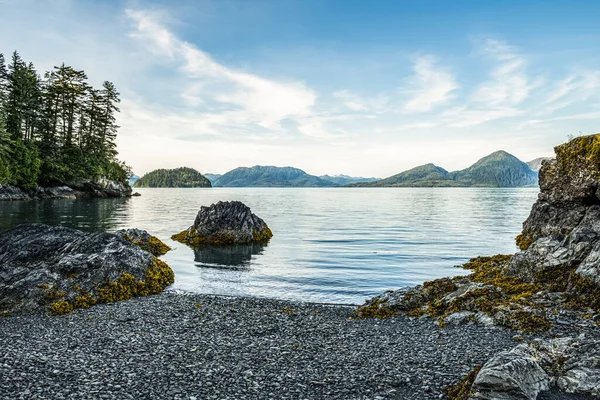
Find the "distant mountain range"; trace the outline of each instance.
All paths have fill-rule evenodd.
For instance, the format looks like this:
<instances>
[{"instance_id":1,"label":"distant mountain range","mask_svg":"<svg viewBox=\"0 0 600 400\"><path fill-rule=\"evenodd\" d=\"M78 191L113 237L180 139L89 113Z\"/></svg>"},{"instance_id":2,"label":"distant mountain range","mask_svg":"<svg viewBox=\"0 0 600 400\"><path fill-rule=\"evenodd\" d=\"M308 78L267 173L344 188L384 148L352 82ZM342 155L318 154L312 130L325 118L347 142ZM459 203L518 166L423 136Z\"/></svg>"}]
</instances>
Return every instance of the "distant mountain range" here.
<instances>
[{"instance_id":1,"label":"distant mountain range","mask_svg":"<svg viewBox=\"0 0 600 400\"><path fill-rule=\"evenodd\" d=\"M553 159L550 157L539 157L541 158L537 158L526 163L531 169L535 171L539 171L540 170L542 161Z\"/></svg>"},{"instance_id":2,"label":"distant mountain range","mask_svg":"<svg viewBox=\"0 0 600 400\"><path fill-rule=\"evenodd\" d=\"M128 180L131 187L133 187L136 181L140 179L140 177L136 175L132 175Z\"/></svg>"},{"instance_id":3,"label":"distant mountain range","mask_svg":"<svg viewBox=\"0 0 600 400\"><path fill-rule=\"evenodd\" d=\"M204 173L203 175L210 181L213 186L214 186L215 182L222 176L222 174Z\"/></svg>"},{"instance_id":4,"label":"distant mountain range","mask_svg":"<svg viewBox=\"0 0 600 400\"><path fill-rule=\"evenodd\" d=\"M359 183L376 181L381 178L373 178L353 177L346 175L337 175L333 176L327 175L323 175L318 178L334 183L335 185L342 186L354 183Z\"/></svg>"},{"instance_id":5,"label":"distant mountain range","mask_svg":"<svg viewBox=\"0 0 600 400\"><path fill-rule=\"evenodd\" d=\"M172 170L155 170L140 178L134 175L131 179L136 187L211 187L282 187L337 187L341 186L352 187L509 187L532 186L537 184L539 166L544 158L539 158L526 163L504 151L497 151L481 159L471 166L463 170L451 172L431 163L425 164L383 179L375 178L353 177L346 175L327 175L317 176L311 175L300 169L291 167L259 166L236 168L224 174L207 173L203 175L190 168L180 168Z\"/></svg>"},{"instance_id":6,"label":"distant mountain range","mask_svg":"<svg viewBox=\"0 0 600 400\"><path fill-rule=\"evenodd\" d=\"M523 162L514 156L504 151L497 151L481 159L471 166L463 170L452 172L430 163L411 169L384 179L372 182L350 184L351 187L516 187L537 185L538 172L530 168L528 164Z\"/></svg>"}]
</instances>

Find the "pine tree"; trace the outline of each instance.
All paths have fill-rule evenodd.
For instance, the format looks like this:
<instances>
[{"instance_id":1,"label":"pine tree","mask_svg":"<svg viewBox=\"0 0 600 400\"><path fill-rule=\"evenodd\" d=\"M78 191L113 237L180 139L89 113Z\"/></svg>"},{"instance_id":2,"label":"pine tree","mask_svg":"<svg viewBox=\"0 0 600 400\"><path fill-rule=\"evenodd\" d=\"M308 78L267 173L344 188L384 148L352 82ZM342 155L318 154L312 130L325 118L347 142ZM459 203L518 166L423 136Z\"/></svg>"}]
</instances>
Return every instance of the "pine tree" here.
<instances>
[{"instance_id":1,"label":"pine tree","mask_svg":"<svg viewBox=\"0 0 600 400\"><path fill-rule=\"evenodd\" d=\"M44 79L40 78L32 63L27 64L15 50L7 67L4 58L0 53L0 183L7 180L19 186L28 188L40 183L44 184L65 183L81 180L90 180L104 177L111 179L125 181L131 172L130 168L116 159L116 140L117 132L116 115L119 111L119 93L111 82L105 81L101 89L95 89L88 84L85 72L63 64L44 74ZM3 166L7 166L7 173L3 174Z\"/></svg>"}]
</instances>

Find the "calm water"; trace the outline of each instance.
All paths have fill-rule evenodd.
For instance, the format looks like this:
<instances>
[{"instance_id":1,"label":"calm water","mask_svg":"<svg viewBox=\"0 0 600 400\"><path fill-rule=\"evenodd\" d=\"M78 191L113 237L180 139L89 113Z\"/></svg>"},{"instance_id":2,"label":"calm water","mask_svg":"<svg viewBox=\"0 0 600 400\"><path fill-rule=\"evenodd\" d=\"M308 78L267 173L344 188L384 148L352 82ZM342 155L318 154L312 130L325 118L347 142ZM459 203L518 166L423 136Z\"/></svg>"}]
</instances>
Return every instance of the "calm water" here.
<instances>
[{"instance_id":1,"label":"calm water","mask_svg":"<svg viewBox=\"0 0 600 400\"><path fill-rule=\"evenodd\" d=\"M39 222L64 225L92 231L112 231L126 227L135 227L147 230L175 248L164 257L177 274L174 289L204 293L266 297L340 303L361 303L364 299L389 289L418 284L429 279L462 273L455 266L474 256L515 252L514 241L538 194L538 189L428 188L310 189L215 188L211 189L139 189L142 197L126 199L74 200L53 200L22 202L0 202L0 230L26 222ZM170 239L171 235L181 231L191 225L200 206L209 205L220 200L240 200L246 204L271 227L274 237L267 246L244 246L206 249L195 251Z\"/></svg>"}]
</instances>

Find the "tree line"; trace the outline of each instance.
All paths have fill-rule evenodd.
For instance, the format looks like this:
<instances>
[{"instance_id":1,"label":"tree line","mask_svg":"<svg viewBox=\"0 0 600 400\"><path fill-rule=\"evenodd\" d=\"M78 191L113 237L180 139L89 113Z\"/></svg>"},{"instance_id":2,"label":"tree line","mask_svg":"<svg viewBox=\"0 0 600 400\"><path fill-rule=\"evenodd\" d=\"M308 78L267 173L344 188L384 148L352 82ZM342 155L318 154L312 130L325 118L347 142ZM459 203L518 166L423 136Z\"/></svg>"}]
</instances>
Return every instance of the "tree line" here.
<instances>
[{"instance_id":1,"label":"tree line","mask_svg":"<svg viewBox=\"0 0 600 400\"><path fill-rule=\"evenodd\" d=\"M130 168L122 162L118 161L115 141L117 134L116 114L119 110L119 93L111 82L105 81L101 88L95 88L88 84L85 72L63 64L56 66L41 77L31 62L26 63L16 50L8 62L0 52L0 183L8 183L27 189L37 186L79 182L103 178L125 182L131 172Z\"/></svg>"},{"instance_id":2,"label":"tree line","mask_svg":"<svg viewBox=\"0 0 600 400\"><path fill-rule=\"evenodd\" d=\"M186 167L180 167L182 168L170 169L158 169L148 173L135 182L134 187L140 187L179 188L212 187L211 182L204 176L194 169Z\"/></svg>"}]
</instances>

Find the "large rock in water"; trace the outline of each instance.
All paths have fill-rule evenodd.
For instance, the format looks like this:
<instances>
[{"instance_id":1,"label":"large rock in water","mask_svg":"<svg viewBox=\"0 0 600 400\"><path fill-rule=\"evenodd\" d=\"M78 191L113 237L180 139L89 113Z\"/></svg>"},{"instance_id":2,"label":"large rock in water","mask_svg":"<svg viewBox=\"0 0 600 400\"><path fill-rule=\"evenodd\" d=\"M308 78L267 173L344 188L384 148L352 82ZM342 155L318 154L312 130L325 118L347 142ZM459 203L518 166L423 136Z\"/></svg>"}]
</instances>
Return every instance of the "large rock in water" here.
<instances>
[{"instance_id":1,"label":"large rock in water","mask_svg":"<svg viewBox=\"0 0 600 400\"><path fill-rule=\"evenodd\" d=\"M181 233L173 235L172 239L192 246L234 244L246 244L267 242L273 235L266 223L260 218L251 212L250 208L239 201L225 202L221 201L208 207L203 206L198 213L193 225Z\"/></svg>"},{"instance_id":2,"label":"large rock in water","mask_svg":"<svg viewBox=\"0 0 600 400\"><path fill-rule=\"evenodd\" d=\"M578 276L591 279L600 285L600 134L576 138L555 148L556 159L543 161L539 176L539 182L541 191L528 219L523 223L523 231L517 238L517 243L522 251L513 257L509 270L514 274L527 281L542 281L550 278L565 277L575 269Z\"/></svg>"},{"instance_id":3,"label":"large rock in water","mask_svg":"<svg viewBox=\"0 0 600 400\"><path fill-rule=\"evenodd\" d=\"M42 311L47 309L56 314L69 312L74 308L86 308L99 302L110 302L128 299L132 297L158 293L174 282L174 275L169 266L146 251L124 239L120 235L108 233L88 233L64 227L39 224L20 225L12 230L0 233L0 313L7 314Z\"/></svg>"}]
</instances>

